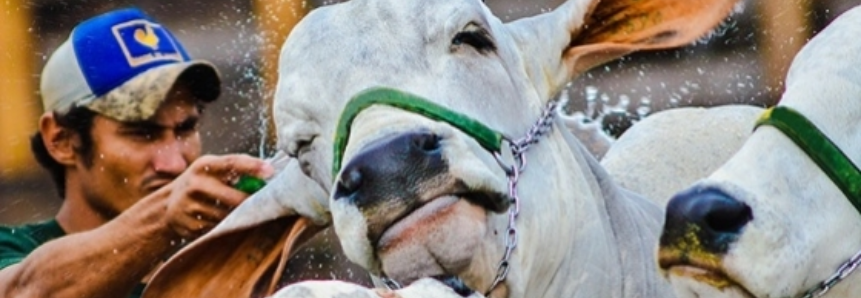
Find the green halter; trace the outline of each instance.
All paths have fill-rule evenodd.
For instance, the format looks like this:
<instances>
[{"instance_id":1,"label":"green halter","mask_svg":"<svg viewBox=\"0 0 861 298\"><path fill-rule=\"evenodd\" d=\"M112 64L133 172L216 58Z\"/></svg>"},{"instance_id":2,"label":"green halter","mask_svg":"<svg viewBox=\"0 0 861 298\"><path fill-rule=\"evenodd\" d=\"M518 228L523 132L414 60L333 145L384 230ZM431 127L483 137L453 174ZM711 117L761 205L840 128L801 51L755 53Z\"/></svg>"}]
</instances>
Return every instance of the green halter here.
<instances>
[{"instance_id":1,"label":"green halter","mask_svg":"<svg viewBox=\"0 0 861 298\"><path fill-rule=\"evenodd\" d=\"M861 212L861 172L844 153L813 124L801 114L787 107L779 106L768 110L757 120L756 127L763 125L770 125L780 130L807 154L830 178L841 190L858 211Z\"/></svg>"},{"instance_id":2,"label":"green halter","mask_svg":"<svg viewBox=\"0 0 861 298\"><path fill-rule=\"evenodd\" d=\"M347 104L340 116L334 139L334 156L332 172L334 178L340 170L344 152L349 136L352 122L360 112L369 107L376 104L386 105L416 113L437 121L443 121L457 128L477 140L482 147L491 152L499 152L504 138L502 134L467 116L450 110L418 96L390 88L378 87L363 91L352 98Z\"/></svg>"}]
</instances>

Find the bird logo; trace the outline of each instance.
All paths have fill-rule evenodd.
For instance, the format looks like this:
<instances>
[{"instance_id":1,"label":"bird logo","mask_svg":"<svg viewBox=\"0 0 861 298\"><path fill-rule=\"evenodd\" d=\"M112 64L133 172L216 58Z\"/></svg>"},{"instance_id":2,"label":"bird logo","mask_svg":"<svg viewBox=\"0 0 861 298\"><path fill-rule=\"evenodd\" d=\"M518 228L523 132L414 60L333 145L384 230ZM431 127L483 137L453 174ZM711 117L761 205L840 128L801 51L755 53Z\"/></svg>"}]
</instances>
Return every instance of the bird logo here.
<instances>
[{"instance_id":1,"label":"bird logo","mask_svg":"<svg viewBox=\"0 0 861 298\"><path fill-rule=\"evenodd\" d=\"M146 24L143 28L139 28L134 31L134 39L141 44L146 46L154 50L158 50L159 38L153 30L152 26Z\"/></svg>"}]
</instances>

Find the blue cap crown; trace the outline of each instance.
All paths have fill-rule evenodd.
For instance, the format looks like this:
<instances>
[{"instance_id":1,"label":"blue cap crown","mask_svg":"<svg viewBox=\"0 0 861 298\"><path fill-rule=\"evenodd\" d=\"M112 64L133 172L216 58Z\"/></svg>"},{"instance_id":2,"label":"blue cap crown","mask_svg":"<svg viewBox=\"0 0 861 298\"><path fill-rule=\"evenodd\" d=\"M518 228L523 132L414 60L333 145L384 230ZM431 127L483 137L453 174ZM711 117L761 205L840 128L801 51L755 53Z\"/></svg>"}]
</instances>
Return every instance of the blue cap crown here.
<instances>
[{"instance_id":1,"label":"blue cap crown","mask_svg":"<svg viewBox=\"0 0 861 298\"><path fill-rule=\"evenodd\" d=\"M135 7L107 13L93 18L79 24L72 32L71 41L84 78L95 96L100 97L132 78L152 68L170 63L185 62L191 59L183 47L168 29L155 21Z\"/></svg>"}]
</instances>

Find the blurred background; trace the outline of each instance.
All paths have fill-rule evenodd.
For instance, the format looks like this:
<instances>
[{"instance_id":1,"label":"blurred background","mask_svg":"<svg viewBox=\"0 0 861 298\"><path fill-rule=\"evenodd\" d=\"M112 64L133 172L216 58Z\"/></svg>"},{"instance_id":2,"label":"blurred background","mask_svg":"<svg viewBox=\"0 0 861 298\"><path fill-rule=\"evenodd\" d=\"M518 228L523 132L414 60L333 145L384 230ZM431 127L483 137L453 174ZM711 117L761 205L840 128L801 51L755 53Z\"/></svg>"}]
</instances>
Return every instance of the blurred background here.
<instances>
[{"instance_id":1,"label":"blurred background","mask_svg":"<svg viewBox=\"0 0 861 298\"><path fill-rule=\"evenodd\" d=\"M337 1L267 0L190 0L184 1L128 0L0 0L0 224L12 224L51 218L61 202L48 175L33 159L29 149L29 138L36 130L36 123L42 111L38 88L41 69L49 56L68 36L71 29L82 20L115 8L137 6L171 29L193 57L211 60L220 68L225 82L222 98L208 108L202 129L205 153L242 152L257 155L262 152L271 152L272 140L267 116L272 94L278 50L292 27L308 10ZM570 99L568 111L580 111L601 122L610 133L619 134L637 119L660 110L682 106L710 106L733 103L767 106L776 103L783 88L781 83L787 67L797 50L814 34L841 13L858 4L861 0L747 0L739 10L707 39L682 49L662 52L640 53L595 69L573 82L566 92ZM502 20L511 20L549 11L564 0L487 0L487 4Z\"/></svg>"}]
</instances>

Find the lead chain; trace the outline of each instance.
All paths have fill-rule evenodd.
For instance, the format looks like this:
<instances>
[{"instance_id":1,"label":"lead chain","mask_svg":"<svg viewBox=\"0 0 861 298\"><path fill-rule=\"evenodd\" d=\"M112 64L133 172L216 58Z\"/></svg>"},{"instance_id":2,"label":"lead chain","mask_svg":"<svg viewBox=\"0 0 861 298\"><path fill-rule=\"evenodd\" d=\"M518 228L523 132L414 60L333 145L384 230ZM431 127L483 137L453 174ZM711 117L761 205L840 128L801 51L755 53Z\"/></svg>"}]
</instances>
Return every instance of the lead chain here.
<instances>
[{"instance_id":1,"label":"lead chain","mask_svg":"<svg viewBox=\"0 0 861 298\"><path fill-rule=\"evenodd\" d=\"M856 270L861 262L861 251L859 251L845 262L828 278L821 282L815 287L807 291L802 297L803 298L821 297L837 284L843 280Z\"/></svg>"},{"instance_id":2,"label":"lead chain","mask_svg":"<svg viewBox=\"0 0 861 298\"><path fill-rule=\"evenodd\" d=\"M545 107L539 120L534 124L523 138L516 140L506 139L509 143L510 148L514 162L511 166L506 167L500 158L500 154L495 154L497 161L503 168L508 178L508 189L512 204L509 208L508 217L508 224L505 239L505 250L503 256L498 266L496 275L489 289L485 292L485 296L489 296L491 291L497 287L508 275L510 268L510 259L517 245L518 239L518 234L516 226L516 220L519 214L521 202L518 195L517 186L519 181L520 175L526 169L527 162L525 154L530 146L538 143L540 137L547 134L552 129L553 121L558 103L555 101L551 101Z\"/></svg>"}]
</instances>

